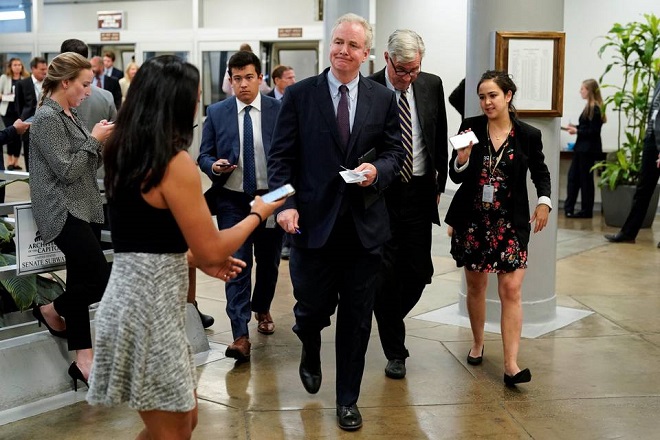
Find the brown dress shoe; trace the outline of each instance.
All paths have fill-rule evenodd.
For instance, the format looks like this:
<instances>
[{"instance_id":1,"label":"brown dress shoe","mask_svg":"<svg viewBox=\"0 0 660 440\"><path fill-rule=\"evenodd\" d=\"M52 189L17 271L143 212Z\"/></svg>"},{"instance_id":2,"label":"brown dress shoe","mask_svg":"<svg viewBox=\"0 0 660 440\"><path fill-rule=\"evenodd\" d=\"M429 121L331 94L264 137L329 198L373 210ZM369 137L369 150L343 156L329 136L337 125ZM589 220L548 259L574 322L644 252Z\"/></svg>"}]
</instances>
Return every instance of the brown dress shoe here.
<instances>
[{"instance_id":1,"label":"brown dress shoe","mask_svg":"<svg viewBox=\"0 0 660 440\"><path fill-rule=\"evenodd\" d=\"M238 363L248 362L250 359L250 352L251 344L249 340L248 336L242 336L237 339L226 349L225 356L236 359Z\"/></svg>"},{"instance_id":2,"label":"brown dress shoe","mask_svg":"<svg viewBox=\"0 0 660 440\"><path fill-rule=\"evenodd\" d=\"M263 313L259 313L255 313L255 318L258 322L258 332L265 335L270 335L274 333L274 327L275 329L274 323L271 316L269 312Z\"/></svg>"}]
</instances>

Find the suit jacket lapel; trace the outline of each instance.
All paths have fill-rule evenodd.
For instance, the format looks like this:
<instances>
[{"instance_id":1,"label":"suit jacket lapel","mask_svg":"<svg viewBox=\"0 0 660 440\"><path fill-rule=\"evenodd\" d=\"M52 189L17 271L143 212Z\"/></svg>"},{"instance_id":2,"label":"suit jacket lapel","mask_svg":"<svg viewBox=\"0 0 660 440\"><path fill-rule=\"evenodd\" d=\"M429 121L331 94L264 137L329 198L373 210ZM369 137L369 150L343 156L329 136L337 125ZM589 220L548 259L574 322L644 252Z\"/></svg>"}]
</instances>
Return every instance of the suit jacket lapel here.
<instances>
[{"instance_id":1,"label":"suit jacket lapel","mask_svg":"<svg viewBox=\"0 0 660 440\"><path fill-rule=\"evenodd\" d=\"M360 75L360 80L358 86L358 93L357 106L348 146L346 153L347 158L350 155L354 147L360 131L363 129L366 120L373 101L372 86L369 81Z\"/></svg>"},{"instance_id":2,"label":"suit jacket lapel","mask_svg":"<svg viewBox=\"0 0 660 440\"><path fill-rule=\"evenodd\" d=\"M238 128L239 120L237 110L237 98L234 97L231 103L226 109L225 120L230 121L228 127L228 133L231 139L235 140L232 147L233 152L238 161L238 159L240 156L240 145L239 126ZM218 125L221 126L225 122L221 121L218 121Z\"/></svg>"},{"instance_id":3,"label":"suit jacket lapel","mask_svg":"<svg viewBox=\"0 0 660 440\"><path fill-rule=\"evenodd\" d=\"M342 144L337 123L336 116L327 80L327 73L329 69L327 69L319 75L316 83L315 100L319 108L320 112L329 128L336 145L343 153L346 149Z\"/></svg>"}]
</instances>

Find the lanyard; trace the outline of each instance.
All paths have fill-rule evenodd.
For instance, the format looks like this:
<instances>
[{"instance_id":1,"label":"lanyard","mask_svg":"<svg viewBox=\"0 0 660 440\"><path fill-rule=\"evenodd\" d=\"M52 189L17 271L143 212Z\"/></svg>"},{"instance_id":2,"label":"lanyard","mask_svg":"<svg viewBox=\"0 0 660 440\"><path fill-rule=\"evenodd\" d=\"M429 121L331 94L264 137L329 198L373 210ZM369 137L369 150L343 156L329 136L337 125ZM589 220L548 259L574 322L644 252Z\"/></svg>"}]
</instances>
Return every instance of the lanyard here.
<instances>
[{"instance_id":1,"label":"lanyard","mask_svg":"<svg viewBox=\"0 0 660 440\"><path fill-rule=\"evenodd\" d=\"M489 162L489 169L488 167L489 175L489 180L492 181L494 172L501 160L505 149L508 145L508 135L507 133L507 138L500 147L500 151L497 157L497 160L494 166L492 166L493 156L491 151L491 147L492 143L490 137L488 124L487 126L487 138L488 142ZM510 128L508 133L512 130Z\"/></svg>"}]
</instances>

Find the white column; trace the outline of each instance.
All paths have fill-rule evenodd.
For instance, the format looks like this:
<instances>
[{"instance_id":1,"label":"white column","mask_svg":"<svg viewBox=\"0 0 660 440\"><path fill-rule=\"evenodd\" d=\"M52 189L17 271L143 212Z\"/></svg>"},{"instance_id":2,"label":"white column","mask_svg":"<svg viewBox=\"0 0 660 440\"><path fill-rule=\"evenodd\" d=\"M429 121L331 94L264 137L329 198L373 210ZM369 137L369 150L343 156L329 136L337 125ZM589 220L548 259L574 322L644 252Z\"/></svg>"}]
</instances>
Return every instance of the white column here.
<instances>
[{"instance_id":1,"label":"white column","mask_svg":"<svg viewBox=\"0 0 660 440\"><path fill-rule=\"evenodd\" d=\"M466 100L466 116L481 114L475 88L483 71L494 68L494 31L563 31L564 0L500 0L496 2L487 0L468 0ZM522 289L522 298L525 324L539 323L552 321L556 316L555 276L556 272L557 206L560 137L560 118L529 118L524 120L542 131L545 159L551 175L552 185L552 201L554 209L551 213L548 226L540 233L531 235L529 250L528 267ZM491 274L487 294L487 321L495 323L500 322L500 304L497 292L497 278ZM467 317L465 302L465 281L463 281L459 297L459 312ZM528 178L528 190L530 197L530 209L534 209L537 199L535 189Z\"/></svg>"}]
</instances>

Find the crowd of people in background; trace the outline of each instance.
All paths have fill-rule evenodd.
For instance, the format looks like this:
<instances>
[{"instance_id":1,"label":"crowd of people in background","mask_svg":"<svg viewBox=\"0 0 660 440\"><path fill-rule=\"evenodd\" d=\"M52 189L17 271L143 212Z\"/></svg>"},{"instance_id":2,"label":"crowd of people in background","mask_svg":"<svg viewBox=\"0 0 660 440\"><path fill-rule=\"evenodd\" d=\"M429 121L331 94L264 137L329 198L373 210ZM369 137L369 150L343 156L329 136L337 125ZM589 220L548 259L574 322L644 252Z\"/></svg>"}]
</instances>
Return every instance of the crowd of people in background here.
<instances>
[{"instance_id":1,"label":"crowd of people in background","mask_svg":"<svg viewBox=\"0 0 660 440\"><path fill-rule=\"evenodd\" d=\"M0 80L0 113L7 128L0 133L0 142L8 144L7 169L17 169L21 143L31 172L30 189L35 220L45 243L54 242L66 256L67 288L54 302L33 307L33 316L55 336L65 338L76 359L67 370L77 390L79 380L89 388L87 399L91 404L114 405L126 402L139 413L146 427L137 438L189 438L197 423L197 377L184 325L186 301L195 303L194 272L197 268L224 282L233 339L225 354L240 363L251 361L249 323L254 315L259 333L272 336L276 328L270 310L278 278L280 258L288 259L294 298L295 333L301 341L299 376L305 391L315 395L322 385L321 333L336 312L336 415L339 428L350 431L363 426L358 401L374 314L386 362L384 376L394 380L405 378L408 357L404 319L420 299L434 272L431 256L432 224L441 225L438 206L448 178L460 185L449 206L445 221L450 228L452 257L466 275L468 308L473 340L465 362L473 367L482 364L485 353L484 331L488 274L496 274L502 310L503 384L512 387L531 381L531 370L517 365L522 325L522 285L527 267L530 235L546 228L551 208L550 178L539 130L519 119L513 101L518 88L509 74L491 69L483 74L471 99L478 100L483 115L463 119L456 133L473 132L480 142L449 149L444 87L441 77L421 70L426 48L420 35L409 29L394 30L382 55L385 67L368 78L359 73L372 48L373 32L367 19L348 13L335 22L329 43L329 67L318 75L298 81L293 66L279 65L271 70L272 88L265 84L261 61L246 44L230 57L222 89L228 97L207 107L198 158L189 155L201 91L199 69L173 55L160 56L117 70L112 51L88 59L87 46L79 40L65 40L60 54L50 61L34 57L28 75L20 59L12 58ZM598 82L586 79L579 92L587 102L577 124L564 128L577 137L564 208L566 217L591 218L594 194L591 166L602 152L600 129L605 120ZM657 182L660 136L653 137L660 101L660 84L657 84L644 152L647 182ZM114 254L112 270L106 261L100 239L103 223L110 225ZM267 203L260 196L289 183L297 192L288 199ZM614 242L634 240L639 226L629 218L630 227L607 239ZM448 100L464 115L465 79ZM89 305L99 301L94 344L90 332ZM108 205L106 213L96 179L101 168ZM205 195L197 166L212 183ZM535 185L535 198L526 190L528 173ZM581 211L574 211L578 193L582 196ZM354 180L340 174L341 170L352 171ZM641 187L638 203L647 199Z\"/></svg>"}]
</instances>

